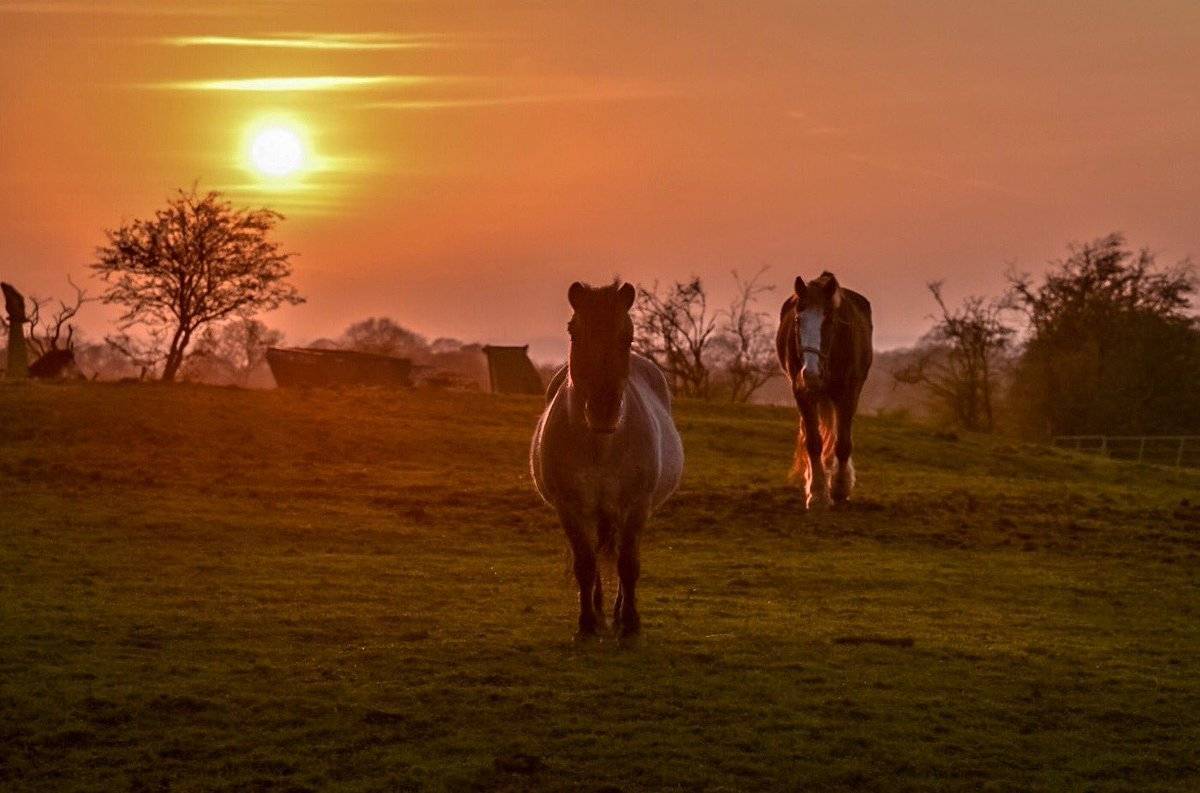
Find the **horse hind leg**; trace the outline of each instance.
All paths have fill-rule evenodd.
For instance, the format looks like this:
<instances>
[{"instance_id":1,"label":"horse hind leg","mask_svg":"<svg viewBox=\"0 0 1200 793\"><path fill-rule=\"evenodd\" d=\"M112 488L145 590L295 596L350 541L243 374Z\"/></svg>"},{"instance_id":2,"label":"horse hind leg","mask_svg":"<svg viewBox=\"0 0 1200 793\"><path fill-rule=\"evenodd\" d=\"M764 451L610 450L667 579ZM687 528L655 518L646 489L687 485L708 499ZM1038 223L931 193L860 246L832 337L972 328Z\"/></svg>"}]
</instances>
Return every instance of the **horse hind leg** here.
<instances>
[{"instance_id":1,"label":"horse hind leg","mask_svg":"<svg viewBox=\"0 0 1200 793\"><path fill-rule=\"evenodd\" d=\"M619 591L616 605L614 607L614 623L622 638L630 638L640 633L640 615L637 608L636 590L640 571L640 538L647 516L647 511L639 509L627 519L618 539L617 569L619 581Z\"/></svg>"},{"instance_id":2,"label":"horse hind leg","mask_svg":"<svg viewBox=\"0 0 1200 793\"><path fill-rule=\"evenodd\" d=\"M835 444L836 468L833 475L831 493L834 503L843 503L849 499L855 484L855 471L852 459L853 444L852 439L852 415L839 412Z\"/></svg>"},{"instance_id":3,"label":"horse hind leg","mask_svg":"<svg viewBox=\"0 0 1200 793\"><path fill-rule=\"evenodd\" d=\"M602 582L604 570L611 571L615 542L615 531L613 519L607 514L602 512L598 517L597 528L597 567L594 580L593 607L597 620L598 628L603 629L605 625L605 613L603 586ZM614 606L614 628L618 613Z\"/></svg>"},{"instance_id":4,"label":"horse hind leg","mask_svg":"<svg viewBox=\"0 0 1200 793\"><path fill-rule=\"evenodd\" d=\"M855 485L855 472L853 462L848 455L843 461L839 459L837 468L833 477L831 491L831 497L835 503L843 503L849 499Z\"/></svg>"}]
</instances>

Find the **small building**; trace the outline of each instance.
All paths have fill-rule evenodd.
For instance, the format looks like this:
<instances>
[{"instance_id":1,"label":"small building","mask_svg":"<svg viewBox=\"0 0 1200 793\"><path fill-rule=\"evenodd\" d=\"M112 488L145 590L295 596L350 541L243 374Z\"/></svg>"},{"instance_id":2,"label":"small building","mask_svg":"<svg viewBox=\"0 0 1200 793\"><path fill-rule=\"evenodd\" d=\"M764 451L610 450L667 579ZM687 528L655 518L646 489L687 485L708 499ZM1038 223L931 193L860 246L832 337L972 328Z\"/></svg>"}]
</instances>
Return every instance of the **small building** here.
<instances>
[{"instance_id":1,"label":"small building","mask_svg":"<svg viewBox=\"0 0 1200 793\"><path fill-rule=\"evenodd\" d=\"M499 346L487 345L482 348L487 360L491 393L514 394L529 394L540 395L544 393L545 386L540 375L528 355L528 345L520 346Z\"/></svg>"},{"instance_id":2,"label":"small building","mask_svg":"<svg viewBox=\"0 0 1200 793\"><path fill-rule=\"evenodd\" d=\"M286 348L269 348L265 356L277 385L281 387L318 387L363 386L408 387L412 385L413 362L406 358L336 349Z\"/></svg>"}]
</instances>

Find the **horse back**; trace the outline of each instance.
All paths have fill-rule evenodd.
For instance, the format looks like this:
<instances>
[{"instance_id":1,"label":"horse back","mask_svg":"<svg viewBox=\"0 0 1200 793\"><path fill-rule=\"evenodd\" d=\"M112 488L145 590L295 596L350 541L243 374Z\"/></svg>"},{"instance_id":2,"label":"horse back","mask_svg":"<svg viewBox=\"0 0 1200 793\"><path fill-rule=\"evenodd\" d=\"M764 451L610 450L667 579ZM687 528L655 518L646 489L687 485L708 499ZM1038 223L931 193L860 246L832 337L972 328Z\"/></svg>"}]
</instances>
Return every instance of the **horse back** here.
<instances>
[{"instance_id":1,"label":"horse back","mask_svg":"<svg viewBox=\"0 0 1200 793\"><path fill-rule=\"evenodd\" d=\"M865 296L853 290L842 288L843 298L843 311L848 311L853 315L849 318L852 325L864 323L867 329L872 328L872 313L871 304Z\"/></svg>"},{"instance_id":2,"label":"horse back","mask_svg":"<svg viewBox=\"0 0 1200 793\"><path fill-rule=\"evenodd\" d=\"M565 362L552 376L547 386L545 394L545 401L547 405L551 403L567 378L569 366Z\"/></svg>"},{"instance_id":3,"label":"horse back","mask_svg":"<svg viewBox=\"0 0 1200 793\"><path fill-rule=\"evenodd\" d=\"M657 364L648 358L636 353L632 353L630 363L630 378L635 379L649 389L669 412L671 407L671 394L669 385L664 374Z\"/></svg>"}]
</instances>

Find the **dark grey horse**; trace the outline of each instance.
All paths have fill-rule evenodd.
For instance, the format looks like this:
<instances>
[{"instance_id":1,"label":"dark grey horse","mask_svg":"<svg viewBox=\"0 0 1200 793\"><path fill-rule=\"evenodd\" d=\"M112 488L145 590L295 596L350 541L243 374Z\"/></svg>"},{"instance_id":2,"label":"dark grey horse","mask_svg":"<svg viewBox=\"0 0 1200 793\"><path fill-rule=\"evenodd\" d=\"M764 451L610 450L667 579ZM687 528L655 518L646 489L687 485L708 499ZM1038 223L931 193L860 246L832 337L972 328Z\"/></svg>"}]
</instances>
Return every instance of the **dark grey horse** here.
<instances>
[{"instance_id":1,"label":"dark grey horse","mask_svg":"<svg viewBox=\"0 0 1200 793\"><path fill-rule=\"evenodd\" d=\"M623 637L636 634L641 626L635 598L640 569L639 542L647 517L677 488L683 469L683 446L671 416L671 402L667 380L654 362L631 351L633 328L629 314L636 292L631 284L594 288L576 282L569 288L568 299L575 312L569 324L571 338L568 364L553 376L547 392L547 405L540 419L531 445L531 473L542 499L556 509L571 547L580 600L579 637L594 635L604 625L602 589L596 554L615 549L619 587L613 610L614 625Z\"/></svg>"}]
</instances>

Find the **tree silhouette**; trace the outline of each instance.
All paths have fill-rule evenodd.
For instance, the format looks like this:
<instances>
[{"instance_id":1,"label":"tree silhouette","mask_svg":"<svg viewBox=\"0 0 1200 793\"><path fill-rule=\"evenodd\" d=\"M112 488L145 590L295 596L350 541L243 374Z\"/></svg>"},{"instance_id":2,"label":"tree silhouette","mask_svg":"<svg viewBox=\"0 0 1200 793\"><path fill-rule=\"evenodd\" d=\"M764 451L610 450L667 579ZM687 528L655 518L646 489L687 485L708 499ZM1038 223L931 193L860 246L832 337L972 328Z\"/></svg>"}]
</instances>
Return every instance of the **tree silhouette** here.
<instances>
[{"instance_id":1,"label":"tree silhouette","mask_svg":"<svg viewBox=\"0 0 1200 793\"><path fill-rule=\"evenodd\" d=\"M283 305L304 302L287 279L291 276L290 253L285 252L268 236L283 216L269 209L236 209L216 190L200 194L194 186L190 191L179 190L152 218L136 220L106 233L107 245L98 247L92 268L108 285L101 300L125 307L118 324L122 331L141 325L155 341L155 358L162 361L162 381L173 382L194 336L204 326L235 316L245 317ZM127 333L113 343L130 339Z\"/></svg>"},{"instance_id":2,"label":"tree silhouette","mask_svg":"<svg viewBox=\"0 0 1200 793\"><path fill-rule=\"evenodd\" d=\"M654 360L664 371L677 394L690 397L707 398L711 396L712 388L710 363L712 348L718 329L718 314L710 310L702 281L697 275L685 282L676 282L660 293L657 281L649 288L639 284L636 302L631 313L635 329L635 349Z\"/></svg>"},{"instance_id":3,"label":"tree silhouette","mask_svg":"<svg viewBox=\"0 0 1200 793\"><path fill-rule=\"evenodd\" d=\"M372 317L353 324L346 329L339 340L339 344L342 348L362 352L400 357L419 358L429 352L429 345L425 337L408 329L388 317Z\"/></svg>"},{"instance_id":4,"label":"tree silhouette","mask_svg":"<svg viewBox=\"0 0 1200 793\"><path fill-rule=\"evenodd\" d=\"M976 296L967 297L958 308L951 309L944 300L941 281L926 284L940 311L933 327L923 338L915 359L892 373L897 382L923 386L946 407L957 423L967 430L992 432L995 427L995 410L998 370L1016 331L1003 321L1004 302Z\"/></svg>"},{"instance_id":5,"label":"tree silhouette","mask_svg":"<svg viewBox=\"0 0 1200 793\"><path fill-rule=\"evenodd\" d=\"M1011 296L1028 320L1028 338L1013 382L1029 423L1052 434L1133 434L1194 432L1200 429L1200 326L1190 307L1198 286L1196 273L1189 259L1167 267L1159 266L1150 250L1130 250L1122 234L1114 233L1087 243L1070 245L1067 258L1055 262L1040 283L1027 274L1009 274Z\"/></svg>"},{"instance_id":6,"label":"tree silhouette","mask_svg":"<svg viewBox=\"0 0 1200 793\"><path fill-rule=\"evenodd\" d=\"M227 382L243 387L247 386L255 370L265 363L268 349L282 343L284 335L281 331L270 328L258 319L238 318L218 326L207 326L197 339L183 366L183 377L189 380L198 380L202 382Z\"/></svg>"},{"instance_id":7,"label":"tree silhouette","mask_svg":"<svg viewBox=\"0 0 1200 793\"><path fill-rule=\"evenodd\" d=\"M745 279L735 270L732 274L736 289L735 296L724 313L724 321L717 338L717 347L721 354L721 366L730 401L745 404L770 379L778 375L779 369L775 343L775 328L770 314L757 309L758 298L773 291L775 287L759 283L768 268L764 266L751 278Z\"/></svg>"}]
</instances>

